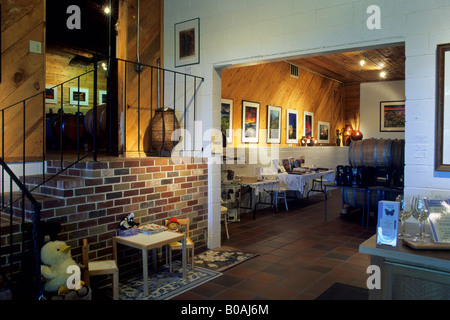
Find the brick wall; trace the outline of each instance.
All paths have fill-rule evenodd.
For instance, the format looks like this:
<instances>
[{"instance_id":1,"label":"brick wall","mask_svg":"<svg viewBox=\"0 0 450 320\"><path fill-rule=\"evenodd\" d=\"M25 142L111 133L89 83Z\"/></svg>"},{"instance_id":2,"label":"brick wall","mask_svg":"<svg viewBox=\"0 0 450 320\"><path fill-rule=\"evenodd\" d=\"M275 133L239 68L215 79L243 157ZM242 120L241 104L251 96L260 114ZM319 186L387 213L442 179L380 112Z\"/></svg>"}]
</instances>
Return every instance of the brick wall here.
<instances>
[{"instance_id":1,"label":"brick wall","mask_svg":"<svg viewBox=\"0 0 450 320\"><path fill-rule=\"evenodd\" d=\"M116 233L120 220L131 212L135 213L135 220L144 223L151 223L163 224L163 220L172 216L191 219L190 234L198 252L206 249L208 190L208 169L204 159L182 158L174 160L170 158L113 158L107 161L80 163L65 171L65 176L48 182L45 187L41 187L41 193L58 197L43 201L42 220L59 222L63 227L58 237L72 246L72 255L81 262L81 240L88 237L90 245L90 259L110 258L112 253L112 238ZM135 265L142 273L142 263L139 259L140 253L133 249L126 250L119 245L118 256L121 273L131 271ZM60 169L60 161L47 161L47 173L54 173Z\"/></svg>"}]
</instances>

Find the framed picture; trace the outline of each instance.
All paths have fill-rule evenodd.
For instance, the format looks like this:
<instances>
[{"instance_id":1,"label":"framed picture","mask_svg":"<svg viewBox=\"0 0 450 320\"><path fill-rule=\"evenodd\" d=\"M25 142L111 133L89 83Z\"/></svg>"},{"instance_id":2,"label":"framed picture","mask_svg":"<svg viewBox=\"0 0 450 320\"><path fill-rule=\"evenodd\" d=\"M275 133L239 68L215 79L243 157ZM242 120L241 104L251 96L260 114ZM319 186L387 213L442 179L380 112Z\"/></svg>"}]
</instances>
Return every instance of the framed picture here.
<instances>
[{"instance_id":1,"label":"framed picture","mask_svg":"<svg viewBox=\"0 0 450 320\"><path fill-rule=\"evenodd\" d=\"M107 104L107 91L103 90L99 90L98 93L98 104L100 105Z\"/></svg>"},{"instance_id":2,"label":"framed picture","mask_svg":"<svg viewBox=\"0 0 450 320\"><path fill-rule=\"evenodd\" d=\"M327 144L330 142L330 123L328 122L323 122L319 121L318 124L318 136L317 134L318 139L318 143Z\"/></svg>"},{"instance_id":3,"label":"framed picture","mask_svg":"<svg viewBox=\"0 0 450 320\"><path fill-rule=\"evenodd\" d=\"M89 102L89 89L83 88L70 88L70 92L69 103L72 105L88 106Z\"/></svg>"},{"instance_id":4,"label":"framed picture","mask_svg":"<svg viewBox=\"0 0 450 320\"><path fill-rule=\"evenodd\" d=\"M437 46L437 67L436 112L436 133L435 156L435 171L450 171L450 44L442 44Z\"/></svg>"},{"instance_id":5,"label":"framed picture","mask_svg":"<svg viewBox=\"0 0 450 320\"><path fill-rule=\"evenodd\" d=\"M259 120L260 104L255 102L243 101L242 104L243 108L242 109L242 143L258 143L259 139Z\"/></svg>"},{"instance_id":6,"label":"framed picture","mask_svg":"<svg viewBox=\"0 0 450 320\"><path fill-rule=\"evenodd\" d=\"M305 136L307 138L312 138L313 136L313 131L314 117L314 113L305 111L303 114L303 136Z\"/></svg>"},{"instance_id":7,"label":"framed picture","mask_svg":"<svg viewBox=\"0 0 450 320\"><path fill-rule=\"evenodd\" d=\"M267 143L270 144L280 144L281 142L281 134L282 108L276 106L268 105L267 112Z\"/></svg>"},{"instance_id":8,"label":"framed picture","mask_svg":"<svg viewBox=\"0 0 450 320\"><path fill-rule=\"evenodd\" d=\"M380 102L380 132L405 132L405 100L402 101L384 101Z\"/></svg>"},{"instance_id":9,"label":"framed picture","mask_svg":"<svg viewBox=\"0 0 450 320\"><path fill-rule=\"evenodd\" d=\"M199 31L200 18L190 20L175 24L175 67L190 65L200 63L200 50L199 52L200 44L200 29Z\"/></svg>"},{"instance_id":10,"label":"framed picture","mask_svg":"<svg viewBox=\"0 0 450 320\"><path fill-rule=\"evenodd\" d=\"M57 104L58 94L58 87L56 87L52 85L46 85L45 94L45 103L48 104Z\"/></svg>"},{"instance_id":11,"label":"framed picture","mask_svg":"<svg viewBox=\"0 0 450 320\"><path fill-rule=\"evenodd\" d=\"M296 110L287 110L286 129L286 142L287 144L291 144L293 143L298 144L298 111Z\"/></svg>"},{"instance_id":12,"label":"framed picture","mask_svg":"<svg viewBox=\"0 0 450 320\"><path fill-rule=\"evenodd\" d=\"M233 141L233 133L232 129L233 117L233 100L227 99L222 99L221 104L221 130L222 132L225 136L227 140L227 143L232 143Z\"/></svg>"}]
</instances>

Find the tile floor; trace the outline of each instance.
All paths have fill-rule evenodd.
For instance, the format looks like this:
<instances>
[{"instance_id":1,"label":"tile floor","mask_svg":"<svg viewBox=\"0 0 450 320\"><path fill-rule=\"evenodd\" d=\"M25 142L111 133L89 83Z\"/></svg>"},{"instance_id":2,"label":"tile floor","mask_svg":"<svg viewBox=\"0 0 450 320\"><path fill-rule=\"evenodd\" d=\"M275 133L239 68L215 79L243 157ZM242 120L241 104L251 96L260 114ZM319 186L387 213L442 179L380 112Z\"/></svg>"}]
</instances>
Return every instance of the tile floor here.
<instances>
[{"instance_id":1,"label":"tile floor","mask_svg":"<svg viewBox=\"0 0 450 320\"><path fill-rule=\"evenodd\" d=\"M359 244L376 233L373 224L366 228L361 226L361 216L356 213L345 218L341 218L341 200L339 191L334 191L327 202L328 221L324 222L324 207L323 194L302 200L289 202L289 211L286 212L282 205L277 215L272 209L258 210L254 221L251 213L241 214L241 222L229 223L230 239L223 238L222 245L242 250L261 253L258 257L249 260L224 272L222 276L178 296L173 299L178 300L312 300L316 298L334 283L339 282L365 288L368 275L366 271L370 261L370 256L358 252Z\"/></svg>"}]
</instances>

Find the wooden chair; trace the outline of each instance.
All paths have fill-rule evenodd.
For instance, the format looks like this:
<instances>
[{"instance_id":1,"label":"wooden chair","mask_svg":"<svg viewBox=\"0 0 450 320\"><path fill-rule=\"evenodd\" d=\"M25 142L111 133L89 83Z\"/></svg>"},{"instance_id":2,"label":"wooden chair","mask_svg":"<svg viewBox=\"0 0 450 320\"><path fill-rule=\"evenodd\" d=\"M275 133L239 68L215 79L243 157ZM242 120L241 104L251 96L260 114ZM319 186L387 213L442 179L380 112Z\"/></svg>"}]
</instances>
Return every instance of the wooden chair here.
<instances>
[{"instance_id":1,"label":"wooden chair","mask_svg":"<svg viewBox=\"0 0 450 320\"><path fill-rule=\"evenodd\" d=\"M113 279L112 287L113 293L113 300L119 300L119 271L117 265L116 260L89 261L88 239L83 239L82 251L83 255L83 264L85 268L84 273L84 279L83 279L87 286L89 286L90 280L90 276L102 275L106 275L111 274Z\"/></svg>"},{"instance_id":2,"label":"wooden chair","mask_svg":"<svg viewBox=\"0 0 450 320\"><path fill-rule=\"evenodd\" d=\"M186 232L185 230L186 238L186 242L187 258L189 261L189 252L191 252L191 262L192 270L194 270L194 242L190 239L189 234L190 218L185 218L187 219L177 219L180 225L181 226L185 225L186 227ZM166 256L166 262L167 260L167 256L169 259L169 264L170 272L172 272L172 251L175 250L182 250L182 243L180 242L176 242L178 243L173 243L167 246L169 250L169 252ZM165 226L167 226L169 221L170 220L165 220ZM166 252L167 254L167 249Z\"/></svg>"},{"instance_id":3,"label":"wooden chair","mask_svg":"<svg viewBox=\"0 0 450 320\"><path fill-rule=\"evenodd\" d=\"M227 239L229 239L229 235L228 226L228 208L224 206L221 206L221 220L225 222L224 223L226 231Z\"/></svg>"}]
</instances>

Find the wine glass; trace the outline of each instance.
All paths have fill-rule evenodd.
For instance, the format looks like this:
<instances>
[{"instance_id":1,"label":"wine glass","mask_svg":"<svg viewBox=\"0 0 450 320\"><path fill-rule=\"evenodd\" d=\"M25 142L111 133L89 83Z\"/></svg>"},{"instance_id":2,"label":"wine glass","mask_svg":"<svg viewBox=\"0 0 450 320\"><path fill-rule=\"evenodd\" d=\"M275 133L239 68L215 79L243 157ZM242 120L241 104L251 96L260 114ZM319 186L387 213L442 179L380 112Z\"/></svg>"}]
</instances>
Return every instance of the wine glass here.
<instances>
[{"instance_id":1,"label":"wine glass","mask_svg":"<svg viewBox=\"0 0 450 320\"><path fill-rule=\"evenodd\" d=\"M429 210L426 207L425 202L426 198L422 199L414 196L411 205L411 211L413 216L419 223L419 232L415 239L414 240L419 242L423 242L424 240L424 221L428 218L429 214Z\"/></svg>"},{"instance_id":2,"label":"wine glass","mask_svg":"<svg viewBox=\"0 0 450 320\"><path fill-rule=\"evenodd\" d=\"M406 232L405 227L405 223L411 216L411 206L407 204L407 201L405 200L403 195L398 195L396 199L396 201L400 203L400 215L399 217L401 222L401 226L400 231L398 237L399 240L410 237L412 236Z\"/></svg>"}]
</instances>

